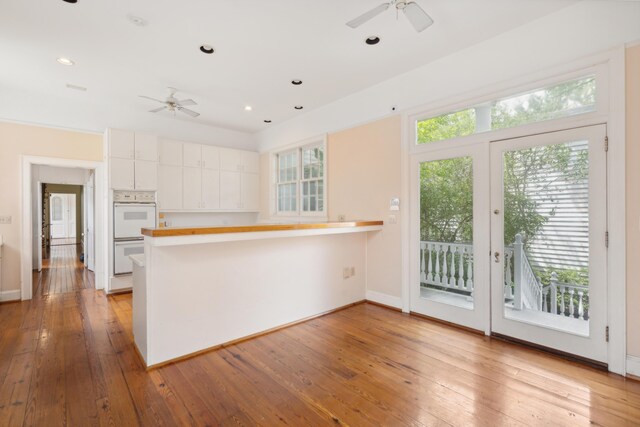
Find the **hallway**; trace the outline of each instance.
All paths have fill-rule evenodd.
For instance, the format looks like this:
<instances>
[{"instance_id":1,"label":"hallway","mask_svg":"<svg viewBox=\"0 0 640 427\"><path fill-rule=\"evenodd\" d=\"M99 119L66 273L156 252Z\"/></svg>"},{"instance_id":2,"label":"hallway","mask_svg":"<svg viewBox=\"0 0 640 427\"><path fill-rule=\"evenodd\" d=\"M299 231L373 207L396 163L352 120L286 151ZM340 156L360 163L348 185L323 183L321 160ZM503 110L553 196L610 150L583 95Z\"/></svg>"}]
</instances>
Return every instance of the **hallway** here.
<instances>
[{"instance_id":1,"label":"hallway","mask_svg":"<svg viewBox=\"0 0 640 427\"><path fill-rule=\"evenodd\" d=\"M94 273L86 269L79 259L81 249L81 245L51 245L48 258L43 260L42 272L33 271L34 295L44 295L66 293L88 288L95 289Z\"/></svg>"}]
</instances>

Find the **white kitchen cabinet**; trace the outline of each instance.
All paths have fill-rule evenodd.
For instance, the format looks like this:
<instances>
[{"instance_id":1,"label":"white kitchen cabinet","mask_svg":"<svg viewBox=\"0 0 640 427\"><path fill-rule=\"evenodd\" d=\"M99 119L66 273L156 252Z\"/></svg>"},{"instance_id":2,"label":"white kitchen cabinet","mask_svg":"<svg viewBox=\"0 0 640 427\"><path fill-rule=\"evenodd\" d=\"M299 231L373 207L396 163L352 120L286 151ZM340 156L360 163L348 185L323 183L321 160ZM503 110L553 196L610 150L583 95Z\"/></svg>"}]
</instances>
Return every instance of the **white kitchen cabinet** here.
<instances>
[{"instance_id":1,"label":"white kitchen cabinet","mask_svg":"<svg viewBox=\"0 0 640 427\"><path fill-rule=\"evenodd\" d=\"M182 142L178 141L163 139L159 141L159 161L161 165L183 166L183 146Z\"/></svg>"},{"instance_id":2,"label":"white kitchen cabinet","mask_svg":"<svg viewBox=\"0 0 640 427\"><path fill-rule=\"evenodd\" d=\"M183 166L197 168L201 167L202 156L201 145L199 144L187 143L183 143Z\"/></svg>"},{"instance_id":3,"label":"white kitchen cabinet","mask_svg":"<svg viewBox=\"0 0 640 427\"><path fill-rule=\"evenodd\" d=\"M158 163L150 161L136 160L135 163L135 190L157 190L158 186Z\"/></svg>"},{"instance_id":4,"label":"white kitchen cabinet","mask_svg":"<svg viewBox=\"0 0 640 427\"><path fill-rule=\"evenodd\" d=\"M202 185L201 189L202 193L202 208L211 210L220 208L220 171L204 168L202 170Z\"/></svg>"},{"instance_id":5,"label":"white kitchen cabinet","mask_svg":"<svg viewBox=\"0 0 640 427\"><path fill-rule=\"evenodd\" d=\"M114 189L123 190L131 190L135 189L135 169L134 160L117 158L110 158L110 187Z\"/></svg>"},{"instance_id":6,"label":"white kitchen cabinet","mask_svg":"<svg viewBox=\"0 0 640 427\"><path fill-rule=\"evenodd\" d=\"M158 160L158 144L157 137L151 134L141 133L135 132L135 159L144 161L157 162Z\"/></svg>"},{"instance_id":7,"label":"white kitchen cabinet","mask_svg":"<svg viewBox=\"0 0 640 427\"><path fill-rule=\"evenodd\" d=\"M259 191L260 191L259 184L259 174L253 173L241 173L241 209L249 211L259 211L260 196Z\"/></svg>"},{"instance_id":8,"label":"white kitchen cabinet","mask_svg":"<svg viewBox=\"0 0 640 427\"><path fill-rule=\"evenodd\" d=\"M202 168L183 167L183 209L187 210L202 209Z\"/></svg>"},{"instance_id":9,"label":"white kitchen cabinet","mask_svg":"<svg viewBox=\"0 0 640 427\"><path fill-rule=\"evenodd\" d=\"M207 169L218 170L220 169L220 148L213 146L201 145L201 151L202 167Z\"/></svg>"},{"instance_id":10,"label":"white kitchen cabinet","mask_svg":"<svg viewBox=\"0 0 640 427\"><path fill-rule=\"evenodd\" d=\"M220 171L240 172L242 169L242 151L238 150L226 148L220 148Z\"/></svg>"},{"instance_id":11,"label":"white kitchen cabinet","mask_svg":"<svg viewBox=\"0 0 640 427\"><path fill-rule=\"evenodd\" d=\"M241 208L241 172L220 171L220 209L237 210Z\"/></svg>"},{"instance_id":12,"label":"white kitchen cabinet","mask_svg":"<svg viewBox=\"0 0 640 427\"><path fill-rule=\"evenodd\" d=\"M134 132L113 129L109 129L109 156L112 157L122 159L135 159L135 139Z\"/></svg>"},{"instance_id":13,"label":"white kitchen cabinet","mask_svg":"<svg viewBox=\"0 0 640 427\"><path fill-rule=\"evenodd\" d=\"M251 173L258 174L260 170L260 164L259 153L255 152L247 151L242 151L241 158L242 156L242 171L247 173Z\"/></svg>"},{"instance_id":14,"label":"white kitchen cabinet","mask_svg":"<svg viewBox=\"0 0 640 427\"><path fill-rule=\"evenodd\" d=\"M158 182L158 202L160 210L180 210L183 206L183 169L181 166L169 165L159 165Z\"/></svg>"}]
</instances>

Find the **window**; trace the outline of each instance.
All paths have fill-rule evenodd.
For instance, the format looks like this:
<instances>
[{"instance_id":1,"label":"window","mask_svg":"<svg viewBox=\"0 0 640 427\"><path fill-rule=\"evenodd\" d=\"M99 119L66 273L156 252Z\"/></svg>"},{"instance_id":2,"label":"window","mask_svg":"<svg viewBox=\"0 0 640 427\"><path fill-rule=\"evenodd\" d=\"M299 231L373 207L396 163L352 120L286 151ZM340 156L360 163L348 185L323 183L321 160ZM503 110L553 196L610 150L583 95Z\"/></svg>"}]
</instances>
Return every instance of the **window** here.
<instances>
[{"instance_id":1,"label":"window","mask_svg":"<svg viewBox=\"0 0 640 427\"><path fill-rule=\"evenodd\" d=\"M596 111L596 75L590 75L519 94L488 102L484 104L416 122L416 144L424 144L465 136L486 131L510 128L516 126L582 114Z\"/></svg>"},{"instance_id":2,"label":"window","mask_svg":"<svg viewBox=\"0 0 640 427\"><path fill-rule=\"evenodd\" d=\"M60 196L56 196L52 198L52 221L60 221L63 219L62 216L62 200Z\"/></svg>"},{"instance_id":3,"label":"window","mask_svg":"<svg viewBox=\"0 0 640 427\"><path fill-rule=\"evenodd\" d=\"M325 210L324 180L325 172L325 152L324 143L320 143L301 147L276 154L276 206L278 214L303 215L323 214Z\"/></svg>"}]
</instances>

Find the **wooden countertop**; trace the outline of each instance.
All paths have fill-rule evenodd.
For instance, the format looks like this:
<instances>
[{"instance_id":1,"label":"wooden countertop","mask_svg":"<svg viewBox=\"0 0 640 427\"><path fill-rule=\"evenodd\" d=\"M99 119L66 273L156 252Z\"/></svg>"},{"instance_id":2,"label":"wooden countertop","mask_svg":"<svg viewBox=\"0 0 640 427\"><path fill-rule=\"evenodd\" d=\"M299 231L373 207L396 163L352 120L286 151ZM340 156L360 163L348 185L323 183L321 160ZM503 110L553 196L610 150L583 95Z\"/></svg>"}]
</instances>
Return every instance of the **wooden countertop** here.
<instances>
[{"instance_id":1,"label":"wooden countertop","mask_svg":"<svg viewBox=\"0 0 640 427\"><path fill-rule=\"evenodd\" d=\"M361 227L382 226L384 221L370 221L356 220L355 221L308 223L270 224L261 224L242 226L225 226L203 227L179 227L157 228L146 228L142 229L142 235L150 237L168 237L198 235L223 234L236 233L247 233L277 231L304 230L330 229L337 228L354 228Z\"/></svg>"}]
</instances>

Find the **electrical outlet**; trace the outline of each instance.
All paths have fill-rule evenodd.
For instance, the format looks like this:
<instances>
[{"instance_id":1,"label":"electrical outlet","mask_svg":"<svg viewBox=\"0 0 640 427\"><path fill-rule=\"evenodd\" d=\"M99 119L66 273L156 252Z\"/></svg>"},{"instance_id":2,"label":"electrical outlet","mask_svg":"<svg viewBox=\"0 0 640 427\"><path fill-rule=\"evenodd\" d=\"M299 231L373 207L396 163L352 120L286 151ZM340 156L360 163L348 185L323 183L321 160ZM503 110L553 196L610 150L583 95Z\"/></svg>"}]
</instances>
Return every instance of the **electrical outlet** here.
<instances>
[{"instance_id":1,"label":"electrical outlet","mask_svg":"<svg viewBox=\"0 0 640 427\"><path fill-rule=\"evenodd\" d=\"M392 224L397 224L397 217L394 215L389 215L389 223Z\"/></svg>"},{"instance_id":2,"label":"electrical outlet","mask_svg":"<svg viewBox=\"0 0 640 427\"><path fill-rule=\"evenodd\" d=\"M10 216L0 216L0 224L11 224L12 222L12 217Z\"/></svg>"},{"instance_id":3,"label":"electrical outlet","mask_svg":"<svg viewBox=\"0 0 640 427\"><path fill-rule=\"evenodd\" d=\"M344 222L346 219L346 215L344 214L339 214L338 217L338 221L340 222Z\"/></svg>"},{"instance_id":4,"label":"electrical outlet","mask_svg":"<svg viewBox=\"0 0 640 427\"><path fill-rule=\"evenodd\" d=\"M348 279L350 276L350 268L346 267L344 268L343 269L343 279Z\"/></svg>"}]
</instances>

